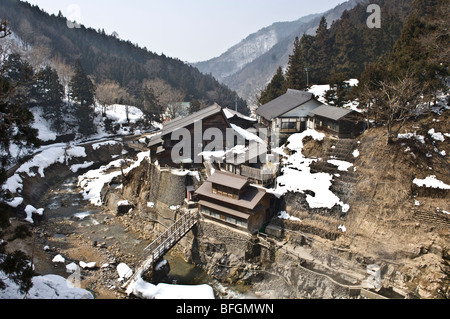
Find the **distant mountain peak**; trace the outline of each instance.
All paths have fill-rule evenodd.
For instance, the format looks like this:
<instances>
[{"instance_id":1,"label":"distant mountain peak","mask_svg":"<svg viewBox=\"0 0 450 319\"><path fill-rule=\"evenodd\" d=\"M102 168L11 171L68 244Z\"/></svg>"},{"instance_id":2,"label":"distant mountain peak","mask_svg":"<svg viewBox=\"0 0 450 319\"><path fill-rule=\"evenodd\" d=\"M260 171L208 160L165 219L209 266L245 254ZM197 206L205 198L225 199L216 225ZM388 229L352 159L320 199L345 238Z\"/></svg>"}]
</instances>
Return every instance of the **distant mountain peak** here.
<instances>
[{"instance_id":1,"label":"distant mountain peak","mask_svg":"<svg viewBox=\"0 0 450 319\"><path fill-rule=\"evenodd\" d=\"M292 52L292 45L296 36L300 36L305 33L313 35L318 27L321 17L325 16L330 26L334 20L338 20L345 10L349 10L356 6L359 2L367 0L349 0L324 13L312 14L290 22L277 22L250 35L218 57L205 61L191 64L205 74L210 74L218 80L237 92L242 99L246 100L250 104L254 103L255 96L268 83L279 66L286 67L289 56Z\"/></svg>"}]
</instances>

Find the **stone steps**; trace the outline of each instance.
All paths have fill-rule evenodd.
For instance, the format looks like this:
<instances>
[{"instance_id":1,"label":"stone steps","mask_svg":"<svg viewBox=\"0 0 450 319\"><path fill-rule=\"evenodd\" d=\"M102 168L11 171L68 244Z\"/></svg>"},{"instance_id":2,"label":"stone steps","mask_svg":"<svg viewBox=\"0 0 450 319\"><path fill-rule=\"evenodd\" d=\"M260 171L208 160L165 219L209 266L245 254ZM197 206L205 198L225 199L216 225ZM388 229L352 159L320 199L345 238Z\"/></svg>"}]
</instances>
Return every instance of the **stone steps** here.
<instances>
[{"instance_id":1,"label":"stone steps","mask_svg":"<svg viewBox=\"0 0 450 319\"><path fill-rule=\"evenodd\" d=\"M450 227L450 215L448 218L447 215L443 213L433 212L415 211L413 215L415 219L419 221L420 222L441 226Z\"/></svg>"}]
</instances>

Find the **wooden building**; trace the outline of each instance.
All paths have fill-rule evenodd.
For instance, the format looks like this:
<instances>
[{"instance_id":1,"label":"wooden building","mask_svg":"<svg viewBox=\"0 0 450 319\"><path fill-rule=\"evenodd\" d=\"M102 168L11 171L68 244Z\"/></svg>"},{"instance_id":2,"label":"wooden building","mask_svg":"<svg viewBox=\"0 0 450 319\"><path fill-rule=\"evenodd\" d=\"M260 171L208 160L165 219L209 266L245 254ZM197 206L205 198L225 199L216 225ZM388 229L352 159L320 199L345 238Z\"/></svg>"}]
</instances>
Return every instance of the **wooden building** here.
<instances>
[{"instance_id":1,"label":"wooden building","mask_svg":"<svg viewBox=\"0 0 450 319\"><path fill-rule=\"evenodd\" d=\"M147 145L150 149L152 160L157 160L160 166L181 167L202 167L203 159L199 155L211 141L210 137L205 136L205 131L211 128L221 133L223 146L226 147L226 137L227 129L231 129L230 123L218 103L185 117L175 119L164 124L163 128L160 134L153 136ZM183 133L189 132L188 136L179 136ZM181 143L184 147L180 148ZM173 149L176 154L173 154Z\"/></svg>"},{"instance_id":2,"label":"wooden building","mask_svg":"<svg viewBox=\"0 0 450 319\"><path fill-rule=\"evenodd\" d=\"M272 217L271 206L273 202L273 197L263 189L251 186L247 178L230 173L221 171L217 171L197 189L196 194L198 201L199 210L203 217L207 218L231 227L245 231L253 234L259 231Z\"/></svg>"},{"instance_id":3,"label":"wooden building","mask_svg":"<svg viewBox=\"0 0 450 319\"><path fill-rule=\"evenodd\" d=\"M280 143L283 144L289 136L296 133L300 133L307 129L307 122L310 111L324 104L316 100L315 96L310 92L288 89L285 94L259 107L256 111L259 123L264 125L274 133L278 134Z\"/></svg>"},{"instance_id":4,"label":"wooden building","mask_svg":"<svg viewBox=\"0 0 450 319\"><path fill-rule=\"evenodd\" d=\"M358 112L348 109L326 105L322 105L310 111L308 122L308 128L326 132L327 133L339 138L354 138L363 133L366 128L366 124L363 117Z\"/></svg>"}]
</instances>

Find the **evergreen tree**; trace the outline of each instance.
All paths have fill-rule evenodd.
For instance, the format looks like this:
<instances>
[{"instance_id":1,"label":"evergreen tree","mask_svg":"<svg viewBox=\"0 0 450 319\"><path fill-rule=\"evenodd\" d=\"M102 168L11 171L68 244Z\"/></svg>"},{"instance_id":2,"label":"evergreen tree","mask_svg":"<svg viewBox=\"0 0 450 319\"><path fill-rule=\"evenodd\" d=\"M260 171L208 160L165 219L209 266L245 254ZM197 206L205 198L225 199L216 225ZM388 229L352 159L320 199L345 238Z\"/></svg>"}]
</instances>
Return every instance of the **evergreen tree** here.
<instances>
[{"instance_id":1,"label":"evergreen tree","mask_svg":"<svg viewBox=\"0 0 450 319\"><path fill-rule=\"evenodd\" d=\"M34 71L31 65L27 62L22 59L20 55L16 53L12 53L7 56L6 60L3 65L2 70L3 71L2 78L10 84L11 88L9 96L11 102L21 104L29 104L31 100L32 96Z\"/></svg>"},{"instance_id":2,"label":"evergreen tree","mask_svg":"<svg viewBox=\"0 0 450 319\"><path fill-rule=\"evenodd\" d=\"M63 112L64 101L63 101L65 93L62 85L59 80L58 73L49 66L48 66L37 73L34 89L34 95L36 99L36 105L41 106L44 112L43 117L52 122L52 128L59 133L63 132L64 125Z\"/></svg>"},{"instance_id":3,"label":"evergreen tree","mask_svg":"<svg viewBox=\"0 0 450 319\"><path fill-rule=\"evenodd\" d=\"M268 85L260 94L257 98L259 105L263 105L271 101L284 94L287 90L286 85L286 81L281 67L279 67L276 73Z\"/></svg>"},{"instance_id":4,"label":"evergreen tree","mask_svg":"<svg viewBox=\"0 0 450 319\"><path fill-rule=\"evenodd\" d=\"M440 23L449 12L448 2L440 0L425 1L423 0L416 0L413 4L413 11L408 18L388 60L389 66L392 76L402 77L406 74L413 74L416 80L420 85L422 93L429 99L438 91L446 88L444 80L449 74L449 46L448 23Z\"/></svg>"},{"instance_id":5,"label":"evergreen tree","mask_svg":"<svg viewBox=\"0 0 450 319\"><path fill-rule=\"evenodd\" d=\"M307 87L307 80L305 68L311 66L309 62L310 52L314 40L314 36L311 36L304 34L301 39L297 37L294 42L294 47L293 54L289 58L288 66L286 76L286 85L288 89L293 89L302 90Z\"/></svg>"},{"instance_id":6,"label":"evergreen tree","mask_svg":"<svg viewBox=\"0 0 450 319\"><path fill-rule=\"evenodd\" d=\"M196 100L192 100L194 101L191 101L189 110L189 114L192 114L197 112L200 111L201 107L201 105L200 101Z\"/></svg>"},{"instance_id":7,"label":"evergreen tree","mask_svg":"<svg viewBox=\"0 0 450 319\"><path fill-rule=\"evenodd\" d=\"M334 62L335 68L333 73L340 73L345 74L347 78L354 77L358 77L363 70L363 64L364 58L361 43L362 45L362 40L360 39L358 30L354 25L351 20L350 14L346 11L344 11L338 24L335 35L334 42L334 52L335 50Z\"/></svg>"},{"instance_id":8,"label":"evergreen tree","mask_svg":"<svg viewBox=\"0 0 450 319\"><path fill-rule=\"evenodd\" d=\"M328 78L331 67L332 59L329 59L332 55L330 34L325 17L322 17L318 28L316 34L312 48L310 65L314 66L314 72L312 73L311 82L318 84L325 84L324 80Z\"/></svg>"},{"instance_id":9,"label":"evergreen tree","mask_svg":"<svg viewBox=\"0 0 450 319\"><path fill-rule=\"evenodd\" d=\"M81 106L90 106L94 105L94 95L95 91L94 86L92 82L88 77L83 68L79 60L76 61L74 75L71 80L69 84L69 93L72 100L77 103Z\"/></svg>"},{"instance_id":10,"label":"evergreen tree","mask_svg":"<svg viewBox=\"0 0 450 319\"><path fill-rule=\"evenodd\" d=\"M79 133L85 136L93 135L96 131L93 121L94 119L94 110L92 106L94 105L94 94L95 90L92 81L88 77L81 65L80 61L77 61L75 67L74 75L69 84L69 93L71 100L76 103L74 114L77 120L79 128Z\"/></svg>"}]
</instances>

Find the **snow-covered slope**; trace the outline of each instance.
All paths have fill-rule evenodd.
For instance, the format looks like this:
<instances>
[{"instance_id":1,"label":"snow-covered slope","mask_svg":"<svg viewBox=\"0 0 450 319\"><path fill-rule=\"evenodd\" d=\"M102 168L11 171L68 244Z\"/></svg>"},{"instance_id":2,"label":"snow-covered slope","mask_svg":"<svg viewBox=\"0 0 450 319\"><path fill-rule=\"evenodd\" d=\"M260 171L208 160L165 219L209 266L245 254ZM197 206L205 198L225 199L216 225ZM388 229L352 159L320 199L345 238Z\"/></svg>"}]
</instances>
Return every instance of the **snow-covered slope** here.
<instances>
[{"instance_id":1,"label":"snow-covered slope","mask_svg":"<svg viewBox=\"0 0 450 319\"><path fill-rule=\"evenodd\" d=\"M268 27L262 29L250 35L239 43L233 46L220 56L203 62L194 63L194 66L198 68L203 73L207 74L211 73L215 78L221 81L230 76L243 69L246 65L267 52L276 45L279 41L292 33L301 25L315 18L318 15L310 15L292 22L281 22L275 23Z\"/></svg>"}]
</instances>

